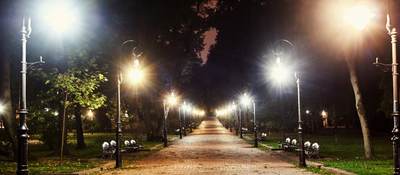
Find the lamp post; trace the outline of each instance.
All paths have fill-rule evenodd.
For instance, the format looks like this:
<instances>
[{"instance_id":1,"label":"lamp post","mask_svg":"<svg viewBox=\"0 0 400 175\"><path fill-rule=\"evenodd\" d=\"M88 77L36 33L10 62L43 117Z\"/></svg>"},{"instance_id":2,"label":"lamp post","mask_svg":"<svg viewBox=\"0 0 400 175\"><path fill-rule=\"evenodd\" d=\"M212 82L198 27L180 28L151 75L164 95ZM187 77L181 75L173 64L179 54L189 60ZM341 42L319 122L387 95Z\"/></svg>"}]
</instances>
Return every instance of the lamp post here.
<instances>
[{"instance_id":1,"label":"lamp post","mask_svg":"<svg viewBox=\"0 0 400 175\"><path fill-rule=\"evenodd\" d=\"M393 106L392 114L393 120L393 126L392 133L393 135L391 139L393 146L393 154L394 174L396 175L400 175L400 155L399 151L400 143L400 130L399 119L400 121L399 115L400 117L399 110L399 106L398 83L398 75L397 48L397 32L396 28L391 25L390 17L388 12L387 17L386 29L391 40L392 63L393 64L384 64L379 62L379 58L376 58L376 62L374 64L378 66L391 67L392 71L392 84Z\"/></svg>"},{"instance_id":2,"label":"lamp post","mask_svg":"<svg viewBox=\"0 0 400 175\"><path fill-rule=\"evenodd\" d=\"M303 138L303 129L302 125L303 123L301 113L301 104L300 83L300 78L299 74L295 71L294 75L296 83L297 93L298 123L298 127L299 151L299 166L301 167L305 167L306 165L304 149ZM288 66L284 67L281 62L279 55L277 55L277 61L270 73L271 79L280 84L292 78L290 78L290 76L291 72L289 67ZM293 43L287 40L282 39L275 42L275 45L279 43L287 44L292 50L295 47ZM275 54L279 54L281 53L277 53Z\"/></svg>"},{"instance_id":3,"label":"lamp post","mask_svg":"<svg viewBox=\"0 0 400 175\"><path fill-rule=\"evenodd\" d=\"M18 112L20 119L18 130L18 146L17 169L17 175L25 175L29 174L28 165L28 145L27 141L29 137L28 133L28 128L26 122L26 118L28 113L27 109L26 94L26 81L27 67L26 50L27 40L30 36L31 30L30 19L29 17L26 25L25 21L25 17L23 20L22 31L21 30L22 37L21 42L22 40L22 58L21 65L22 63L21 78L21 99Z\"/></svg>"},{"instance_id":4,"label":"lamp post","mask_svg":"<svg viewBox=\"0 0 400 175\"><path fill-rule=\"evenodd\" d=\"M21 175L29 175L28 164L28 138L29 138L27 125L26 120L28 113L27 107L26 90L27 89L26 85L27 73L29 66L40 63L44 63L42 56L39 61L31 63L27 63L27 42L32 30L31 27L31 20L28 16L27 18L24 17L22 22L21 39L22 48L21 67L21 90L20 88L21 99L19 105L19 109L17 112L20 118L19 125L17 129L18 134L17 157L17 167L16 174Z\"/></svg>"},{"instance_id":5,"label":"lamp post","mask_svg":"<svg viewBox=\"0 0 400 175\"><path fill-rule=\"evenodd\" d=\"M243 107L244 106L247 110L250 105L252 106L253 120L253 124L254 140L254 147L258 147L258 143L257 128L256 120L255 109L255 100L250 96L246 93L245 93L240 97L240 101Z\"/></svg>"},{"instance_id":6,"label":"lamp post","mask_svg":"<svg viewBox=\"0 0 400 175\"><path fill-rule=\"evenodd\" d=\"M178 113L179 123L179 134L181 140L183 138L182 127L182 122L181 113L182 107L181 105L178 109Z\"/></svg>"},{"instance_id":7,"label":"lamp post","mask_svg":"<svg viewBox=\"0 0 400 175\"><path fill-rule=\"evenodd\" d=\"M239 121L238 108L233 100L231 104L232 106L232 117L237 119L233 119L237 122L235 122L235 129L236 127L235 131L237 136L239 133L239 128L238 124L239 126Z\"/></svg>"},{"instance_id":8,"label":"lamp post","mask_svg":"<svg viewBox=\"0 0 400 175\"><path fill-rule=\"evenodd\" d=\"M186 127L187 129L186 123L186 119L187 121L186 116L188 110L189 112L190 108L189 104L185 103L187 102L185 101L184 100L182 108L183 112L183 119L181 129L183 129L183 134L184 136L188 135L186 133Z\"/></svg>"},{"instance_id":9,"label":"lamp post","mask_svg":"<svg viewBox=\"0 0 400 175\"><path fill-rule=\"evenodd\" d=\"M168 145L167 129L166 124L166 120L168 116L168 114L170 110L170 108L177 104L178 100L174 92L171 92L171 93L167 95L165 99L163 101L164 118L163 121L163 141L164 147L167 147Z\"/></svg>"},{"instance_id":10,"label":"lamp post","mask_svg":"<svg viewBox=\"0 0 400 175\"><path fill-rule=\"evenodd\" d=\"M399 150L400 142L399 138L400 134L399 127L399 113L398 108L399 104L398 99L398 86L397 59L397 55L396 51L397 47L397 33L396 28L391 26L389 14L387 16L387 23L386 27L389 35L391 39L392 49L392 71L393 93L393 110L392 115L394 122L393 130L392 131L393 135L391 139L393 143L393 150L394 170L394 174L398 175L399 173L400 175L400 159Z\"/></svg>"},{"instance_id":11,"label":"lamp post","mask_svg":"<svg viewBox=\"0 0 400 175\"><path fill-rule=\"evenodd\" d=\"M257 128L256 117L256 113L255 102L256 101L252 100L253 108L253 119L254 131L254 135L255 139L254 140L254 147L258 147L258 139Z\"/></svg>"},{"instance_id":12,"label":"lamp post","mask_svg":"<svg viewBox=\"0 0 400 175\"><path fill-rule=\"evenodd\" d=\"M122 77L122 73L119 73L117 79L117 108L116 127L116 146L115 159L116 163L115 168L120 168L122 165L122 160L120 152L120 140L122 136L121 121L121 116L120 118L121 112L121 97L120 93L121 91Z\"/></svg>"},{"instance_id":13,"label":"lamp post","mask_svg":"<svg viewBox=\"0 0 400 175\"><path fill-rule=\"evenodd\" d=\"M296 82L297 88L297 98L298 116L298 134L300 147L299 154L299 165L300 167L304 167L306 166L305 157L304 142L303 137L303 133L302 122L303 124L301 113L301 104L300 87L300 77L298 73L295 73Z\"/></svg>"},{"instance_id":14,"label":"lamp post","mask_svg":"<svg viewBox=\"0 0 400 175\"><path fill-rule=\"evenodd\" d=\"M240 138L243 138L242 121L242 111L240 105L238 109L239 117L239 134Z\"/></svg>"},{"instance_id":15,"label":"lamp post","mask_svg":"<svg viewBox=\"0 0 400 175\"><path fill-rule=\"evenodd\" d=\"M119 168L122 167L122 160L120 147L121 143L122 132L121 123L121 85L123 82L123 75L121 67L119 67L119 72L117 76L117 108L116 127L116 146L115 159L116 163L115 168ZM136 54L135 51L135 47L132 51L133 61L133 68L129 73L129 78L133 83L137 84L143 81L144 76L144 72L143 71L140 67L139 59L138 58L142 55L140 54ZM122 47L129 43L136 42L133 40L125 40L120 46L120 55L122 58Z\"/></svg>"}]
</instances>

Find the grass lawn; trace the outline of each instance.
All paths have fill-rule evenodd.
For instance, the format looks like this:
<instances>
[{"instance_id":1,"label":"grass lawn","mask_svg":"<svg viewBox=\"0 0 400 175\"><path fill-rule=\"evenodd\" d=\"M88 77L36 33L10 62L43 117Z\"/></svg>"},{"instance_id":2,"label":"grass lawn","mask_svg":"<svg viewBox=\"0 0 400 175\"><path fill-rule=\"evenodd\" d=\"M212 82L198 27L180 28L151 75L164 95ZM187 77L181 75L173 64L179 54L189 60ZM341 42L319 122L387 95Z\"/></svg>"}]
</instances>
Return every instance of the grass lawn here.
<instances>
[{"instance_id":1,"label":"grass lawn","mask_svg":"<svg viewBox=\"0 0 400 175\"><path fill-rule=\"evenodd\" d=\"M359 174L368 175L386 175L392 174L392 146L390 140L390 136L385 136L373 137L371 138L374 154L374 159L370 160L364 159L363 144L361 135L351 134L344 134L335 136L317 135L305 135L305 141L318 142L320 145L320 151L321 159L314 160L324 163L327 166L341 169ZM267 145L273 148L278 148L279 144L278 143L283 141L283 136L278 134L272 134L267 141L260 141L260 146ZM290 134L288 137L297 139L297 134ZM251 138L251 135L246 135L246 138Z\"/></svg>"},{"instance_id":2,"label":"grass lawn","mask_svg":"<svg viewBox=\"0 0 400 175\"><path fill-rule=\"evenodd\" d=\"M42 144L41 143L29 144L29 156L28 163L30 174L38 174L65 173L70 173L92 168L113 160L107 160L101 159L101 144L105 141L115 140L115 133L85 133L85 138L86 148L82 149L75 149L76 141L75 136L71 132L68 136L68 146L70 153L69 155L65 155L62 163L60 163L59 154L52 151ZM132 134L124 133L122 140L134 138L138 143L143 145L146 149L150 149L153 151L145 151L137 153L129 153L129 157L122 157L125 159L139 159L149 154L162 148L163 147L159 146L162 142L150 142L135 138ZM0 174L2 175L15 174L16 166L16 162L10 162L0 161ZM174 135L169 136L169 140L173 140L178 137ZM34 134L31 139L31 140L35 138Z\"/></svg>"}]
</instances>

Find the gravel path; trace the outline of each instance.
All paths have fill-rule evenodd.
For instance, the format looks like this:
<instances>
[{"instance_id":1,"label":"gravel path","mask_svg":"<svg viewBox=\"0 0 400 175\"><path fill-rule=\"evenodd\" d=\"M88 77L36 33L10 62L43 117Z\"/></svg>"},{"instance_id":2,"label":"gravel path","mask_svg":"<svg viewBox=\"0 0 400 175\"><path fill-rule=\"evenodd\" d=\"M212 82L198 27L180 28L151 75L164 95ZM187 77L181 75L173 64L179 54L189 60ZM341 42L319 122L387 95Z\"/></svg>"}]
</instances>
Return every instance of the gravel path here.
<instances>
[{"instance_id":1,"label":"gravel path","mask_svg":"<svg viewBox=\"0 0 400 175\"><path fill-rule=\"evenodd\" d=\"M201 125L192 134L177 141L172 145L142 160L138 161L133 165L124 165L130 168L108 172L105 174L148 175L198 175L203 174L214 175L248 175L271 174L291 175L298 174L313 174L302 169L297 168L292 164L286 162L272 155L268 152L262 151L245 142L225 129L217 119L208 119L203 121Z\"/></svg>"}]
</instances>

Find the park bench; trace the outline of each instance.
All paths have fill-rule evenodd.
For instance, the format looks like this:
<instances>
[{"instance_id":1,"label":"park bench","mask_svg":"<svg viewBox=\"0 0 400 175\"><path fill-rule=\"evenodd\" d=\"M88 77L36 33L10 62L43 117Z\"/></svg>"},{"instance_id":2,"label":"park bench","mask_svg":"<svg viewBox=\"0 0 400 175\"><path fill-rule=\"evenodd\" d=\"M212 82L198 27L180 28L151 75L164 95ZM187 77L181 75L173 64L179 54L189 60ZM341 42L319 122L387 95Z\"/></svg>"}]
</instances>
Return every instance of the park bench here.
<instances>
[{"instance_id":1,"label":"park bench","mask_svg":"<svg viewBox=\"0 0 400 175\"><path fill-rule=\"evenodd\" d=\"M308 158L319 158L319 154L320 148L319 144L315 142L316 143L311 144L311 142L310 141L306 141L304 144L305 154Z\"/></svg>"},{"instance_id":2,"label":"park bench","mask_svg":"<svg viewBox=\"0 0 400 175\"><path fill-rule=\"evenodd\" d=\"M175 129L175 134L178 135L180 134L180 129L178 128L179 129Z\"/></svg>"},{"instance_id":3,"label":"park bench","mask_svg":"<svg viewBox=\"0 0 400 175\"><path fill-rule=\"evenodd\" d=\"M125 140L124 142L125 148L124 146L125 152L136 152L142 150L143 150L144 147L142 145L138 144L137 143L136 141L132 139L133 140L128 141L130 140Z\"/></svg>"},{"instance_id":4,"label":"park bench","mask_svg":"<svg viewBox=\"0 0 400 175\"><path fill-rule=\"evenodd\" d=\"M289 137L287 138L286 138L284 142L280 144L281 149L283 149L285 151L296 151L298 146L298 143L296 139L290 139Z\"/></svg>"},{"instance_id":5,"label":"park bench","mask_svg":"<svg viewBox=\"0 0 400 175\"><path fill-rule=\"evenodd\" d=\"M260 140L262 141L266 141L267 139L267 133L263 132L261 134Z\"/></svg>"},{"instance_id":6,"label":"park bench","mask_svg":"<svg viewBox=\"0 0 400 175\"><path fill-rule=\"evenodd\" d=\"M115 153L116 147L116 142L113 140L111 140L109 144L108 142L103 142L102 147L102 158L106 159L107 158L113 158L113 157Z\"/></svg>"}]
</instances>

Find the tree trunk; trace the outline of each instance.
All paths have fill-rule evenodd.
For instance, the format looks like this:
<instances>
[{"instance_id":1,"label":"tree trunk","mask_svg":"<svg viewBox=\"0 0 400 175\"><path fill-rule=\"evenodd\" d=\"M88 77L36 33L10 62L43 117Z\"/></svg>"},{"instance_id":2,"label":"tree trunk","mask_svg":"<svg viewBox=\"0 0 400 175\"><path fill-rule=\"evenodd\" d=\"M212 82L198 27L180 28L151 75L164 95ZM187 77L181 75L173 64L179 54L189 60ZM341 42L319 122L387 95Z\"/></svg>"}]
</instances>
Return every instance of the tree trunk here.
<instances>
[{"instance_id":1,"label":"tree trunk","mask_svg":"<svg viewBox=\"0 0 400 175\"><path fill-rule=\"evenodd\" d=\"M10 69L10 65L9 64L8 59L3 57L0 61L0 94L1 103L5 106L5 110L4 114L0 115L0 118L3 122L7 136L9 142L10 141L12 145L12 155L10 155L10 159L11 159L15 160L16 158L17 149L16 145L17 141L16 130L16 119L13 106L12 104L11 91Z\"/></svg>"},{"instance_id":2,"label":"tree trunk","mask_svg":"<svg viewBox=\"0 0 400 175\"><path fill-rule=\"evenodd\" d=\"M348 58L346 58L346 63L349 71L350 79L354 94L355 100L355 105L359 119L363 137L364 153L366 159L371 159L372 157L372 152L370 139L370 135L366 116L366 112L364 106L362 102L362 95L360 90L359 85L358 79L354 62Z\"/></svg>"},{"instance_id":3,"label":"tree trunk","mask_svg":"<svg viewBox=\"0 0 400 175\"><path fill-rule=\"evenodd\" d=\"M76 129L76 130L77 148L80 149L87 147L86 146L84 141L83 128L81 113L81 106L79 105L77 105L74 110L75 119Z\"/></svg>"},{"instance_id":4,"label":"tree trunk","mask_svg":"<svg viewBox=\"0 0 400 175\"><path fill-rule=\"evenodd\" d=\"M63 155L68 152L66 146L67 148L67 130L65 124L66 126L66 117L67 109L68 93L65 93L65 97L64 102L63 111L61 123L62 127L61 128L61 139L60 156L60 161L63 161Z\"/></svg>"}]
</instances>

